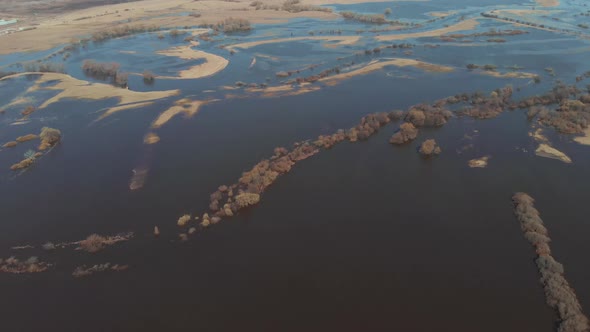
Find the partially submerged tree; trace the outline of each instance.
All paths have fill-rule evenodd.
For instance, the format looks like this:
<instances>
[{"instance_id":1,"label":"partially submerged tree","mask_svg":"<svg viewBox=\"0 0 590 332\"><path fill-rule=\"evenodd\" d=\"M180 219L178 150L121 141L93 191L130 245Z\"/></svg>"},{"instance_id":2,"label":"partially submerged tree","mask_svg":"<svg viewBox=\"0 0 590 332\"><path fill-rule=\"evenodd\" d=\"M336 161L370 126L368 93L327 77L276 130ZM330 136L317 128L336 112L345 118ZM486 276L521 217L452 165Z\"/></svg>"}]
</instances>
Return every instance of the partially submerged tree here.
<instances>
[{"instance_id":1,"label":"partially submerged tree","mask_svg":"<svg viewBox=\"0 0 590 332\"><path fill-rule=\"evenodd\" d=\"M421 145L419 149L420 154L424 156L431 156L440 154L442 151L434 139L429 139L424 141Z\"/></svg>"},{"instance_id":2,"label":"partially submerged tree","mask_svg":"<svg viewBox=\"0 0 590 332\"><path fill-rule=\"evenodd\" d=\"M41 132L39 136L41 139L41 143L39 147L37 148L40 150L45 150L48 148L52 147L58 143L61 139L61 132L60 130L48 127L43 127Z\"/></svg>"}]
</instances>

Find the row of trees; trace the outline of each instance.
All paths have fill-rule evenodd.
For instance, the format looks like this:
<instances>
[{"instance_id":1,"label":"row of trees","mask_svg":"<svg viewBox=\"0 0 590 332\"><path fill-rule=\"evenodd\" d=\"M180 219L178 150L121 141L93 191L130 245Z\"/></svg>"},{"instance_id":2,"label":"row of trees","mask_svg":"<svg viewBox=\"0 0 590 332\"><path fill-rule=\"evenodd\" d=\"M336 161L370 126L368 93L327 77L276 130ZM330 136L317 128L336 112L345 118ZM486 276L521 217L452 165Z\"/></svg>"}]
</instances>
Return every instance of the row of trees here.
<instances>
[{"instance_id":1,"label":"row of trees","mask_svg":"<svg viewBox=\"0 0 590 332\"><path fill-rule=\"evenodd\" d=\"M332 12L331 8L312 5L305 4L301 4L301 0L286 0L282 5L270 4L266 4L261 1L254 1L249 4L257 10L271 10L280 11L278 10L286 11L291 13L295 13L307 11Z\"/></svg>"},{"instance_id":2,"label":"row of trees","mask_svg":"<svg viewBox=\"0 0 590 332\"><path fill-rule=\"evenodd\" d=\"M535 262L541 276L540 280L543 285L545 292L546 301L549 306L556 310L559 318L558 331L563 332L585 332L590 331L590 324L583 312L574 290L569 284L564 276L564 267L552 257L549 243L551 240L538 211L534 206L534 199L526 193L518 192L512 198L515 205L515 213L520 223L524 236L527 240L535 249L537 256Z\"/></svg>"},{"instance_id":3,"label":"row of trees","mask_svg":"<svg viewBox=\"0 0 590 332\"><path fill-rule=\"evenodd\" d=\"M113 84L119 87L127 87L128 81L128 73L118 71L120 68L120 64L116 63L105 63L97 62L93 60L85 60L82 65L82 69L85 75L101 80L110 80L112 84Z\"/></svg>"}]
</instances>

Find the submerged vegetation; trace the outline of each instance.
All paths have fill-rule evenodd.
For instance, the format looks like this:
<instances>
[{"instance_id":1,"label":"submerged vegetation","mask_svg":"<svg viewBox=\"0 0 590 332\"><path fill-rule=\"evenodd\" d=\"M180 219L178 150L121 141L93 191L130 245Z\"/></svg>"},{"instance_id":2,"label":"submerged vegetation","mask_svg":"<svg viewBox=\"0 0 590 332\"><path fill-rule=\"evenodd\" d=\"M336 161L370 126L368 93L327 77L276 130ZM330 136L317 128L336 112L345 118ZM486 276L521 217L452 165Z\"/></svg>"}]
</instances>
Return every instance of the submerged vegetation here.
<instances>
[{"instance_id":1,"label":"submerged vegetation","mask_svg":"<svg viewBox=\"0 0 590 332\"><path fill-rule=\"evenodd\" d=\"M27 273L37 273L46 271L52 265L48 263L42 262L35 256L33 256L24 261L21 261L13 256L6 259L0 258L0 273L22 274Z\"/></svg>"},{"instance_id":2,"label":"submerged vegetation","mask_svg":"<svg viewBox=\"0 0 590 332\"><path fill-rule=\"evenodd\" d=\"M32 134L17 137L15 141L9 142L3 145L4 148L9 148L16 147L18 143L23 143L41 138L41 143L38 148L39 151L43 151L53 146L59 142L61 138L61 133L59 130L47 127L43 127L41 132L39 136ZM12 165L10 169L14 171L19 170L25 169L33 165L36 159L42 156L42 152L36 152L32 150L28 150L24 155L24 159L17 163Z\"/></svg>"},{"instance_id":3,"label":"submerged vegetation","mask_svg":"<svg viewBox=\"0 0 590 332\"><path fill-rule=\"evenodd\" d=\"M559 332L586 332L590 330L590 324L583 312L574 290L569 284L564 276L564 269L563 265L556 261L551 254L551 249L549 244L551 240L538 211L534 206L534 199L525 193L516 193L512 199L515 205L515 213L520 223L524 236L527 240L535 249L537 256L535 262L541 276L540 280L543 285L547 304L557 312L559 318L558 329Z\"/></svg>"},{"instance_id":4,"label":"submerged vegetation","mask_svg":"<svg viewBox=\"0 0 590 332\"><path fill-rule=\"evenodd\" d=\"M85 239L72 244L79 244L77 250L83 250L88 252L93 253L100 251L107 247L123 241L127 241L135 235L131 232L127 233L123 233L113 236L103 236L96 234L92 234Z\"/></svg>"},{"instance_id":5,"label":"submerged vegetation","mask_svg":"<svg viewBox=\"0 0 590 332\"><path fill-rule=\"evenodd\" d=\"M60 130L48 127L43 127L39 136L41 140L41 143L38 148L41 152L42 151L54 146L61 141L61 132Z\"/></svg>"},{"instance_id":6,"label":"submerged vegetation","mask_svg":"<svg viewBox=\"0 0 590 332\"><path fill-rule=\"evenodd\" d=\"M111 266L111 263L105 263L103 264L97 264L93 266L89 267L83 266L78 267L73 271L72 276L78 278L83 277L87 277L99 272L114 271L116 272L128 270L128 265L120 265L116 264Z\"/></svg>"},{"instance_id":7,"label":"submerged vegetation","mask_svg":"<svg viewBox=\"0 0 590 332\"><path fill-rule=\"evenodd\" d=\"M440 154L442 151L434 139L429 139L424 141L421 145L419 149L420 154L421 154L426 157Z\"/></svg>"}]
</instances>

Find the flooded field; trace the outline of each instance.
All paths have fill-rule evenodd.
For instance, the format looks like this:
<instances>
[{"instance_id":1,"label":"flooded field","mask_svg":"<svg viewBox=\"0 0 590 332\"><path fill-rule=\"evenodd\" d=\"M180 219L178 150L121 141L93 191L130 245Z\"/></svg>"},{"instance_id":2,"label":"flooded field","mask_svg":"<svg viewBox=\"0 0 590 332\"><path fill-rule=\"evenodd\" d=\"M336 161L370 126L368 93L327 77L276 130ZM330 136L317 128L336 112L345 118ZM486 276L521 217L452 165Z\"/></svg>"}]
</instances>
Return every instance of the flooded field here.
<instances>
[{"instance_id":1,"label":"flooded field","mask_svg":"<svg viewBox=\"0 0 590 332\"><path fill-rule=\"evenodd\" d=\"M233 3L250 21L208 21L186 8L144 21L177 18L182 26L137 29L98 41L96 35L38 51L0 55L0 187L0 277L5 327L10 331L160 331L164 330L249 331L403 330L414 331L587 331L587 321L570 308L590 308L590 268L587 263L590 206L584 203L589 196L590 140L590 31L585 27L590 9L581 1L562 0L556 5L514 0L473 2L472 1L310 2L306 10L291 15L285 2L278 11L281 21L257 22L274 10L267 4ZM522 231L511 199L516 191L530 194L552 241L549 257ZM574 301L552 294L538 257L560 262ZM427 154L426 139L434 139L440 150Z\"/></svg>"}]
</instances>

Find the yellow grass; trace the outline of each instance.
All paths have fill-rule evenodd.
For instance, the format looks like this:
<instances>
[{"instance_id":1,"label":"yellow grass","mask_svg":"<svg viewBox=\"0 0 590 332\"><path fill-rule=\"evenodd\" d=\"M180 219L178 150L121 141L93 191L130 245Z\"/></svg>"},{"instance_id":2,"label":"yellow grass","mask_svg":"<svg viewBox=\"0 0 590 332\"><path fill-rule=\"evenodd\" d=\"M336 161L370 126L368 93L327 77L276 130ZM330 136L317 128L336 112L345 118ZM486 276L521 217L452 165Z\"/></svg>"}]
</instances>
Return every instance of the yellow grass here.
<instances>
[{"instance_id":1,"label":"yellow grass","mask_svg":"<svg viewBox=\"0 0 590 332\"><path fill-rule=\"evenodd\" d=\"M205 62L199 65L194 66L186 70L179 71L179 77L159 76L161 78L169 78L194 79L208 77L216 74L226 68L229 63L228 60L220 56L205 52L191 49L191 45L187 45L156 52L157 54L174 57L186 60L194 60L203 59Z\"/></svg>"},{"instance_id":2,"label":"yellow grass","mask_svg":"<svg viewBox=\"0 0 590 332\"><path fill-rule=\"evenodd\" d=\"M540 5L544 7L554 7L559 5L560 3L560 1L558 0L536 0L536 2Z\"/></svg>"},{"instance_id":3,"label":"yellow grass","mask_svg":"<svg viewBox=\"0 0 590 332\"><path fill-rule=\"evenodd\" d=\"M471 30L478 26L478 22L477 19L472 18L444 28L421 32L398 34L377 36L376 39L380 41L385 41L402 40L410 38L435 37L454 32L462 31Z\"/></svg>"}]
</instances>

